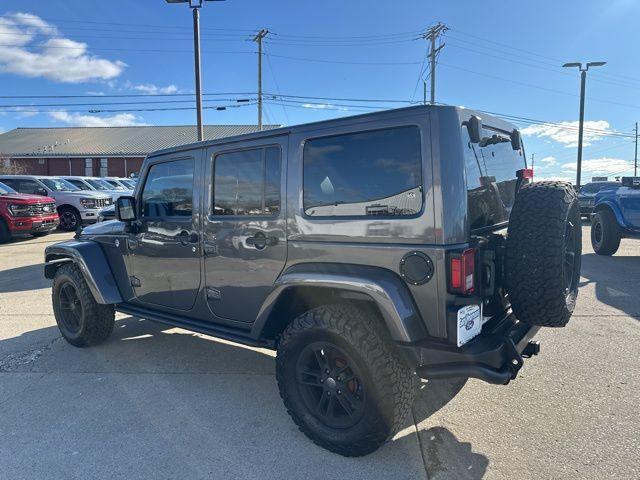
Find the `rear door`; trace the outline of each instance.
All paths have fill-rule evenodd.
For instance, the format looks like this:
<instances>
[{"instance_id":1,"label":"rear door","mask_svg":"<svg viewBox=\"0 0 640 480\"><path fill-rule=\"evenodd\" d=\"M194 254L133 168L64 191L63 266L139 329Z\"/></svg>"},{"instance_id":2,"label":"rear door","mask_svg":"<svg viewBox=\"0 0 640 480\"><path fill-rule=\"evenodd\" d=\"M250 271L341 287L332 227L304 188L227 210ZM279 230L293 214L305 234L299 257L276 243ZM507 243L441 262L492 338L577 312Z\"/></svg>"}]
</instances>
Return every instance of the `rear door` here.
<instances>
[{"instance_id":1,"label":"rear door","mask_svg":"<svg viewBox=\"0 0 640 480\"><path fill-rule=\"evenodd\" d=\"M640 189L628 187L620 187L617 192L621 208L625 222L628 226L634 229L640 229Z\"/></svg>"},{"instance_id":2,"label":"rear door","mask_svg":"<svg viewBox=\"0 0 640 480\"><path fill-rule=\"evenodd\" d=\"M139 207L139 220L135 231L128 240L132 269L131 282L137 301L152 307L158 306L187 311L192 308L196 300L201 281L199 225L199 199L194 183L198 176L200 150L194 159L193 153L168 156L150 162L137 200Z\"/></svg>"},{"instance_id":3,"label":"rear door","mask_svg":"<svg viewBox=\"0 0 640 480\"><path fill-rule=\"evenodd\" d=\"M206 154L206 184L211 186L205 200L205 216L203 220L206 296L210 310L221 323L248 324L254 321L260 308L285 264L287 251L286 242L285 198L284 183L288 136L282 136L242 144L242 148L230 146L211 147Z\"/></svg>"}]
</instances>

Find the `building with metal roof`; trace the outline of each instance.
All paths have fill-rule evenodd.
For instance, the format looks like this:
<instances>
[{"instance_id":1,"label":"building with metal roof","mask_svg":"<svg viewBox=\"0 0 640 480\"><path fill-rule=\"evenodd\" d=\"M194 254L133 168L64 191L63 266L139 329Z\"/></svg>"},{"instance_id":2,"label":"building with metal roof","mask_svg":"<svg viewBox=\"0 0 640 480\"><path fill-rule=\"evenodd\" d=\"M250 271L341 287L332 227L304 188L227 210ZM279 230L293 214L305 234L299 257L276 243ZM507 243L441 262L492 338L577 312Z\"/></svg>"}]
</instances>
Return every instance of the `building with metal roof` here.
<instances>
[{"instance_id":1,"label":"building with metal roof","mask_svg":"<svg viewBox=\"0 0 640 480\"><path fill-rule=\"evenodd\" d=\"M0 135L0 169L8 173L18 173L48 175L127 176L139 171L142 162L149 153L161 149L197 142L196 126L130 126L123 127L17 128ZM212 140L225 137L251 133L258 130L257 125L205 125L204 130L204 140ZM276 128L280 125L265 125L263 129Z\"/></svg>"}]
</instances>

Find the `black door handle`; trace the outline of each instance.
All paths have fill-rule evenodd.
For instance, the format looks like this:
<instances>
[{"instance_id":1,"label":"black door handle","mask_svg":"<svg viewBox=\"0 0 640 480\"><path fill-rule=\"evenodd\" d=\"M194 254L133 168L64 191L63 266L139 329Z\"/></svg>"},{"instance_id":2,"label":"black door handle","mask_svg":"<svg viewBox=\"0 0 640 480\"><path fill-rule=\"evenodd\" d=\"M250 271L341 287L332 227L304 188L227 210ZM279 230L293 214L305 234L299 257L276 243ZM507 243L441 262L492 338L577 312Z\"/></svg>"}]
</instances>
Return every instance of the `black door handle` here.
<instances>
[{"instance_id":1,"label":"black door handle","mask_svg":"<svg viewBox=\"0 0 640 480\"><path fill-rule=\"evenodd\" d=\"M278 241L277 237L273 237L271 236L267 237L264 233L258 232L252 237L248 237L246 240L247 245L253 245L256 249L261 250L268 246L272 246L277 245Z\"/></svg>"},{"instance_id":2,"label":"black door handle","mask_svg":"<svg viewBox=\"0 0 640 480\"><path fill-rule=\"evenodd\" d=\"M181 231L180 234L176 236L176 238L182 245L186 245L192 243L197 243L199 238L197 234L194 232L190 233L186 231Z\"/></svg>"}]
</instances>

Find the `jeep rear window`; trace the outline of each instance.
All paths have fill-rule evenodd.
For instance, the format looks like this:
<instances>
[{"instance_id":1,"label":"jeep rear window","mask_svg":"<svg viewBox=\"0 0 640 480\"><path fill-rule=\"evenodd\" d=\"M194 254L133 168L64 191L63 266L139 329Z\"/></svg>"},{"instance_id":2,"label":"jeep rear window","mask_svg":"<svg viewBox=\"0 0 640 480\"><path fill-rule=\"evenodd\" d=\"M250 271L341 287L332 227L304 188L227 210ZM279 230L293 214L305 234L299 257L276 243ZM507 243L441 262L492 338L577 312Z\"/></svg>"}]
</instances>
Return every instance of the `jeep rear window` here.
<instances>
[{"instance_id":1,"label":"jeep rear window","mask_svg":"<svg viewBox=\"0 0 640 480\"><path fill-rule=\"evenodd\" d=\"M471 142L466 126L462 126L462 144L466 167L466 171L469 225L472 231L496 225L508 221L510 213L514 203L517 181L517 171L526 167L522 149L517 151L512 148L511 142L493 144L482 147ZM484 126L482 133L482 137L490 137L497 134L508 137L510 133Z\"/></svg>"},{"instance_id":2,"label":"jeep rear window","mask_svg":"<svg viewBox=\"0 0 640 480\"><path fill-rule=\"evenodd\" d=\"M420 212L423 205L420 130L415 125L347 134L308 140L304 145L303 173L304 193L303 197L305 214L309 216L411 216Z\"/></svg>"}]
</instances>

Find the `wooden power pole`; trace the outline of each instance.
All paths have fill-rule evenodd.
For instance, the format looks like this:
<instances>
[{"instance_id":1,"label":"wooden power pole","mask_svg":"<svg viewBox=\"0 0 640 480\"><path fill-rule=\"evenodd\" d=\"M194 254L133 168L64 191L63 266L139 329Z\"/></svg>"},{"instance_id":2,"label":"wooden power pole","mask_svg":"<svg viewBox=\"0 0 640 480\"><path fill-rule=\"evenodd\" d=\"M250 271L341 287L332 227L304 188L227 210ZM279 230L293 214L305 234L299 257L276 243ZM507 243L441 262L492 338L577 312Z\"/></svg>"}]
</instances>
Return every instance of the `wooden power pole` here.
<instances>
[{"instance_id":1,"label":"wooden power pole","mask_svg":"<svg viewBox=\"0 0 640 480\"><path fill-rule=\"evenodd\" d=\"M442 35L448 28L440 22L427 30L422 36L425 39L429 41L430 47L429 51L430 71L430 80L431 84L430 101L431 105L435 104L435 81L436 59L437 53L445 46L442 44L438 47L436 47L436 42L440 35Z\"/></svg>"},{"instance_id":2,"label":"wooden power pole","mask_svg":"<svg viewBox=\"0 0 640 480\"><path fill-rule=\"evenodd\" d=\"M262 43L263 38L265 38L269 32L267 29L261 29L256 35L253 40L258 43L258 127L261 132L263 127L262 120L262 111L263 107L262 92L262 58L263 54Z\"/></svg>"}]
</instances>

